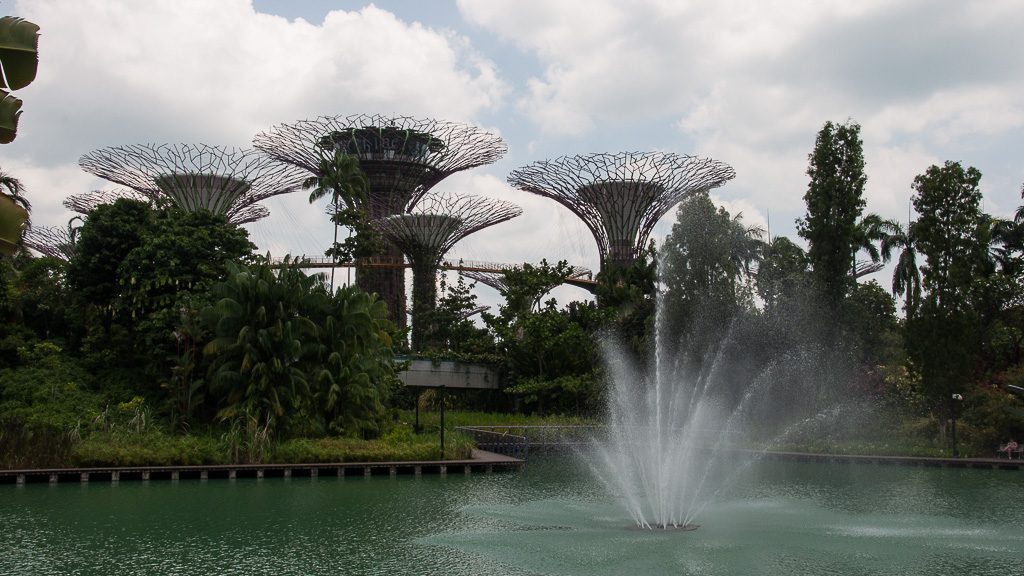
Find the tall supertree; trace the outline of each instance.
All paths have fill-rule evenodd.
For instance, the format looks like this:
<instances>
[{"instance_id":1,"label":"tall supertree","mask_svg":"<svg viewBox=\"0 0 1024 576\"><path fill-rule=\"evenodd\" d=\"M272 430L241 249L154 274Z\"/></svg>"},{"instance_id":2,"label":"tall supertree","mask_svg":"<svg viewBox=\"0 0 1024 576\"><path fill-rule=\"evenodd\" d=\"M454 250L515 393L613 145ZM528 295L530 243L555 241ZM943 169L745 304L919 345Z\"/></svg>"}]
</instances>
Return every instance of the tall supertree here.
<instances>
[{"instance_id":1,"label":"tall supertree","mask_svg":"<svg viewBox=\"0 0 1024 576\"><path fill-rule=\"evenodd\" d=\"M736 175L731 167L715 160L663 152L625 152L567 156L537 162L514 170L507 181L516 188L553 199L577 215L591 231L598 245L602 268L628 266L638 258L645 249L651 231L658 220L674 206L691 194L720 186Z\"/></svg>"},{"instance_id":2,"label":"tall supertree","mask_svg":"<svg viewBox=\"0 0 1024 576\"><path fill-rule=\"evenodd\" d=\"M426 196L413 213L396 214L374 220L373 225L408 257L413 271L413 293L412 308L413 322L411 334L413 351L425 349L433 343L429 341L430 327L424 320L436 307L437 293L437 272L442 259L458 241L479 230L508 220L522 214L522 209L514 204L500 200L482 197L452 194Z\"/></svg>"},{"instance_id":3,"label":"tall supertree","mask_svg":"<svg viewBox=\"0 0 1024 576\"><path fill-rule=\"evenodd\" d=\"M436 184L453 173L494 162L505 154L507 147L498 136L472 126L452 122L396 116L360 114L348 116L328 116L276 126L254 137L254 147L276 160L301 167L317 176L323 176L325 162L338 152L356 156L369 182L369 192L363 208L373 220L409 211ZM388 306L393 320L401 327L406 326L404 270L400 269L357 268L357 282L364 290L381 294ZM383 255L389 260L401 261L401 249L390 244Z\"/></svg>"},{"instance_id":4,"label":"tall supertree","mask_svg":"<svg viewBox=\"0 0 1024 576\"><path fill-rule=\"evenodd\" d=\"M171 204L187 211L202 209L226 216L229 222L237 225L257 220L268 215L269 211L258 202L275 195L292 192L301 186L305 173L293 166L276 162L254 150L195 144L147 144L103 148L82 156L78 163L84 170L110 181L127 187L159 204Z\"/></svg>"}]
</instances>

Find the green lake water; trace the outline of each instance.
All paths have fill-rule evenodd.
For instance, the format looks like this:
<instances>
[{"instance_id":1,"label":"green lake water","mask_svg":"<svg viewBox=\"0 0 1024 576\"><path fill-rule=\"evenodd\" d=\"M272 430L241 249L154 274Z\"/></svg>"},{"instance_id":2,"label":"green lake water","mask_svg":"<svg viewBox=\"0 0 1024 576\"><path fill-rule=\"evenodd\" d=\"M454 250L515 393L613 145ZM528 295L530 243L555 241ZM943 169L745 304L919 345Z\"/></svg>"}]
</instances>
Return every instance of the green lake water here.
<instances>
[{"instance_id":1,"label":"green lake water","mask_svg":"<svg viewBox=\"0 0 1024 576\"><path fill-rule=\"evenodd\" d=\"M1024 472L930 469L849 465L761 463L705 511L695 532L651 532L632 529L628 518L587 474L565 457L533 460L527 472L413 477L198 480L12 486L0 486L0 575L168 574L627 575L639 574L778 575L949 575L1014 576L1024 574Z\"/></svg>"}]
</instances>

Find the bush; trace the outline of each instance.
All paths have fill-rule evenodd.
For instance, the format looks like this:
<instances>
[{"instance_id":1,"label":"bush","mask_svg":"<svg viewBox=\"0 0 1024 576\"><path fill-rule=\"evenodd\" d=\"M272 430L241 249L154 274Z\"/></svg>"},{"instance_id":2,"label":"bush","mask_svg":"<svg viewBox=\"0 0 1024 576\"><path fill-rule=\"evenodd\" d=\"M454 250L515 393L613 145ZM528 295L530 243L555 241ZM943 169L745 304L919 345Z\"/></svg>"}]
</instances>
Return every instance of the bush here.
<instances>
[{"instance_id":1,"label":"bush","mask_svg":"<svg viewBox=\"0 0 1024 576\"><path fill-rule=\"evenodd\" d=\"M61 354L61 349L52 343L42 342L18 348L19 366L0 370L0 465L9 468L44 467L56 466L63 463L72 444L78 437L83 426L87 426L100 412L102 398L90 390L91 377L70 358Z\"/></svg>"}]
</instances>

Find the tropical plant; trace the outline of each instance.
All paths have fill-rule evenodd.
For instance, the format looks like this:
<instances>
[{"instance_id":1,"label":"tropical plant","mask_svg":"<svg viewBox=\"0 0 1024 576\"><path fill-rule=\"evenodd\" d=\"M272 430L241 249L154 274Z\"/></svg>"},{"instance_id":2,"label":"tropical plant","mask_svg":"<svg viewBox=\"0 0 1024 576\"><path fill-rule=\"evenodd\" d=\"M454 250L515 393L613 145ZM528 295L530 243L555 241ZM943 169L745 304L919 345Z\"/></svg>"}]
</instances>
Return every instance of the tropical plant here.
<instances>
[{"instance_id":1,"label":"tropical plant","mask_svg":"<svg viewBox=\"0 0 1024 576\"><path fill-rule=\"evenodd\" d=\"M320 161L319 173L304 180L302 186L304 190L311 190L308 202L313 203L330 194L332 207L332 220L334 224L334 237L331 250L328 251L335 265L343 251L338 243L338 229L340 225L350 225L366 218L360 207L365 204L369 183L367 178L360 168L358 158L336 150L332 156L323 156ZM331 269L331 288L333 291L335 269ZM365 236L366 231L360 230Z\"/></svg>"},{"instance_id":2,"label":"tropical plant","mask_svg":"<svg viewBox=\"0 0 1024 576\"><path fill-rule=\"evenodd\" d=\"M316 345L316 325L302 313L315 281L287 262L284 268L276 271L265 265L250 268L229 262L227 279L211 288L214 303L201 311L202 322L213 338L204 348L204 354L212 358L208 378L210 392L218 403L218 418L229 421L244 413L258 419L259 426L288 425L288 420L310 407L312 391L304 362Z\"/></svg>"},{"instance_id":3,"label":"tropical plant","mask_svg":"<svg viewBox=\"0 0 1024 576\"><path fill-rule=\"evenodd\" d=\"M387 310L383 301L352 286L348 286L330 294L321 292L313 301L316 307L311 313L317 320L319 328L318 367L315 373L315 403L325 428L337 434L375 436L381 432L385 414L385 402L389 399L391 385L395 382L391 350L393 329L387 319Z\"/></svg>"},{"instance_id":4,"label":"tropical plant","mask_svg":"<svg viewBox=\"0 0 1024 576\"><path fill-rule=\"evenodd\" d=\"M201 325L213 336L203 352L211 361L207 376L208 396L217 404L219 419L233 421L243 415L246 421L253 419L272 433L304 434L331 431L352 435L379 433L390 385L394 382L391 351L392 337L383 302L350 286L332 293L318 276L307 276L286 258L284 266L276 270L265 264L249 267L230 263L228 278L211 289L214 302L200 312Z\"/></svg>"},{"instance_id":5,"label":"tropical plant","mask_svg":"<svg viewBox=\"0 0 1024 576\"><path fill-rule=\"evenodd\" d=\"M880 243L879 252L884 262L890 262L894 249L899 251L892 277L892 290L895 295L904 297L904 310L908 317L913 316L921 302L922 294L922 281L919 266L915 239L913 235L914 223L910 222L906 227L894 220L887 220L882 223L881 228L884 234Z\"/></svg>"},{"instance_id":6,"label":"tropical plant","mask_svg":"<svg viewBox=\"0 0 1024 576\"><path fill-rule=\"evenodd\" d=\"M24 88L35 79L38 66L38 45L39 29L37 25L20 18L5 16L0 19L0 68L3 72L0 76L0 143L11 143L17 135L17 126L21 111L22 101L8 91Z\"/></svg>"}]
</instances>

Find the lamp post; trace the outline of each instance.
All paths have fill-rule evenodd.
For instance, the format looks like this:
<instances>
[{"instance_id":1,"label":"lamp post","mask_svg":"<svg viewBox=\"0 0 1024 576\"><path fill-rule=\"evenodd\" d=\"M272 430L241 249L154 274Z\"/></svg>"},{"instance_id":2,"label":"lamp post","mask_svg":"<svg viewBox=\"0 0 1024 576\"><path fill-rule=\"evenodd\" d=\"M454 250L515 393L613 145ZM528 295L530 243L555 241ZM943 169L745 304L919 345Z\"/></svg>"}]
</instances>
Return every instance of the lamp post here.
<instances>
[{"instance_id":1,"label":"lamp post","mask_svg":"<svg viewBox=\"0 0 1024 576\"><path fill-rule=\"evenodd\" d=\"M963 396L958 393L954 393L951 398L952 402L952 454L954 458L959 457L958 450L956 432L956 424L959 413L960 406L963 400Z\"/></svg>"},{"instance_id":2,"label":"lamp post","mask_svg":"<svg viewBox=\"0 0 1024 576\"><path fill-rule=\"evenodd\" d=\"M445 456L445 386L443 385L439 387L440 397L440 439L441 459L444 460Z\"/></svg>"}]
</instances>

